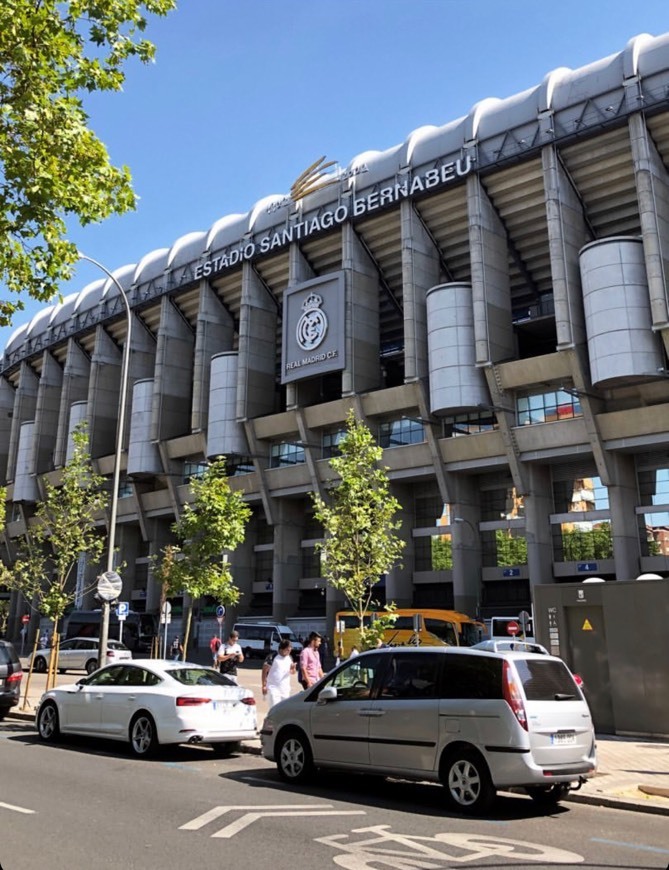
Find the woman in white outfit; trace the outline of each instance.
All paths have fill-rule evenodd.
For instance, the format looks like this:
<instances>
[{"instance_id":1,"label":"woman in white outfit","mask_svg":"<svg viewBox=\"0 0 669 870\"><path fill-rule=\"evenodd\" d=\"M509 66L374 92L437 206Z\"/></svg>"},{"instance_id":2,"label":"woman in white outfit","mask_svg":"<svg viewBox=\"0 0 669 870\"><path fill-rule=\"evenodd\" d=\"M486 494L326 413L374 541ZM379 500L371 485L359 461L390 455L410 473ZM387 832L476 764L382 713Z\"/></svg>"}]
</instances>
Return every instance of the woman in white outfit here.
<instances>
[{"instance_id":1,"label":"woman in white outfit","mask_svg":"<svg viewBox=\"0 0 669 870\"><path fill-rule=\"evenodd\" d=\"M297 671L291 655L292 647L289 640L283 640L279 643L278 652L267 657L263 665L262 674L262 694L267 697L270 709L281 700L291 696L291 675Z\"/></svg>"}]
</instances>

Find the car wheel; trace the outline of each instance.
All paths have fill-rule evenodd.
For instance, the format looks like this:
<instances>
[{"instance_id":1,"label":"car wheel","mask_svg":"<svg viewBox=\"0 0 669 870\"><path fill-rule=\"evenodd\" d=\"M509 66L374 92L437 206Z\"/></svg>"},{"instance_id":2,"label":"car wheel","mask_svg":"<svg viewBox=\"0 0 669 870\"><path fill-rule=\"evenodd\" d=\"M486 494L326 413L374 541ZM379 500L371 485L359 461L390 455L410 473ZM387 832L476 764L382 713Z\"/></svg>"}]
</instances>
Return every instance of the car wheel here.
<instances>
[{"instance_id":1,"label":"car wheel","mask_svg":"<svg viewBox=\"0 0 669 870\"><path fill-rule=\"evenodd\" d=\"M1 708L3 709L0 709L0 721L1 721L5 718L9 711L5 708Z\"/></svg>"},{"instance_id":2,"label":"car wheel","mask_svg":"<svg viewBox=\"0 0 669 870\"><path fill-rule=\"evenodd\" d=\"M39 656L35 658L34 669L36 672L43 673L47 670L46 660L43 656Z\"/></svg>"},{"instance_id":3,"label":"car wheel","mask_svg":"<svg viewBox=\"0 0 669 870\"><path fill-rule=\"evenodd\" d=\"M308 742L304 734L298 731L293 731L280 738L276 754L278 772L282 779L288 782L297 783L306 781L313 775L314 769L312 753Z\"/></svg>"},{"instance_id":4,"label":"car wheel","mask_svg":"<svg viewBox=\"0 0 669 870\"><path fill-rule=\"evenodd\" d=\"M488 809L494 800L496 794L486 762L479 753L466 747L452 751L443 762L441 780L446 789L448 803L455 810L462 813L473 814L481 813Z\"/></svg>"},{"instance_id":5,"label":"car wheel","mask_svg":"<svg viewBox=\"0 0 669 870\"><path fill-rule=\"evenodd\" d=\"M98 663L97 659L90 659L85 666L86 671L89 675L98 669Z\"/></svg>"},{"instance_id":6,"label":"car wheel","mask_svg":"<svg viewBox=\"0 0 669 870\"><path fill-rule=\"evenodd\" d=\"M138 757L147 757L156 753L159 745L158 742L155 723L151 715L145 712L139 712L131 721L129 732L129 737L131 749L134 755Z\"/></svg>"},{"instance_id":7,"label":"car wheel","mask_svg":"<svg viewBox=\"0 0 669 870\"><path fill-rule=\"evenodd\" d=\"M527 787L526 790L529 795L538 806L547 807L554 807L560 802L566 798L569 792L569 785L565 783L558 783L551 786L541 786Z\"/></svg>"},{"instance_id":8,"label":"car wheel","mask_svg":"<svg viewBox=\"0 0 669 870\"><path fill-rule=\"evenodd\" d=\"M37 728L40 738L45 742L57 740L60 735L59 720L59 714L55 703L48 701L43 704L38 713Z\"/></svg>"},{"instance_id":9,"label":"car wheel","mask_svg":"<svg viewBox=\"0 0 669 870\"><path fill-rule=\"evenodd\" d=\"M239 751L241 746L240 741L233 741L229 742L224 742L211 744L214 754L220 757L228 757L234 753Z\"/></svg>"}]
</instances>

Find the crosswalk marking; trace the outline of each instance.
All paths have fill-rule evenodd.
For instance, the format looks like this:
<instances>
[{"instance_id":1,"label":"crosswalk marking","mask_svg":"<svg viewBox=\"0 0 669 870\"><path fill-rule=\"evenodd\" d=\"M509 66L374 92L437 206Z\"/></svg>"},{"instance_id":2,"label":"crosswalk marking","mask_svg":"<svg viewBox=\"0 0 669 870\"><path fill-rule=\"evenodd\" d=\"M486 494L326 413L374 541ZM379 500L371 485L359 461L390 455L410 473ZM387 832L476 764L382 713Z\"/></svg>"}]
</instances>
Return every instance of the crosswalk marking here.
<instances>
[{"instance_id":1,"label":"crosswalk marking","mask_svg":"<svg viewBox=\"0 0 669 870\"><path fill-rule=\"evenodd\" d=\"M335 810L331 804L320 805L306 804L296 804L292 805L267 805L263 806L253 805L217 806L184 824L180 826L179 830L199 830L222 816L233 811L242 811L242 816L212 834L212 838L230 838L263 817L327 816L339 816L366 815L365 810Z\"/></svg>"}]
</instances>

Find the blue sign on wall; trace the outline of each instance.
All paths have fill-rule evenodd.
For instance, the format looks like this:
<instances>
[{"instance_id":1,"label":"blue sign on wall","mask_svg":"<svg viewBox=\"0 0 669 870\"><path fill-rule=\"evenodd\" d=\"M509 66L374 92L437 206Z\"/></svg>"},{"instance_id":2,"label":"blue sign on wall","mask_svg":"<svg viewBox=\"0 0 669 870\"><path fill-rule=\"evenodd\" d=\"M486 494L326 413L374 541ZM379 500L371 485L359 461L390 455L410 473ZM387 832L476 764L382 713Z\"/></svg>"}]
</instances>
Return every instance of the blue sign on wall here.
<instances>
[{"instance_id":1,"label":"blue sign on wall","mask_svg":"<svg viewBox=\"0 0 669 870\"><path fill-rule=\"evenodd\" d=\"M507 568L503 570L503 577L520 577L520 568Z\"/></svg>"},{"instance_id":2,"label":"blue sign on wall","mask_svg":"<svg viewBox=\"0 0 669 870\"><path fill-rule=\"evenodd\" d=\"M594 562L586 562L582 563L578 563L577 568L578 572L593 572L598 570L598 563Z\"/></svg>"}]
</instances>

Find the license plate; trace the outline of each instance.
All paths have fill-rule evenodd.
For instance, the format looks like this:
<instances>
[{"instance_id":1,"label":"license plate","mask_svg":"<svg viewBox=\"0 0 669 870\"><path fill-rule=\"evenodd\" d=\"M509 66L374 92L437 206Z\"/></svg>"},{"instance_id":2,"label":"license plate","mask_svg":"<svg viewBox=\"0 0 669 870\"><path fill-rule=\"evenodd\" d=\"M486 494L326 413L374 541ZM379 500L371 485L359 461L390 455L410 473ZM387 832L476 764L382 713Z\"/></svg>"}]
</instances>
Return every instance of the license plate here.
<instances>
[{"instance_id":1,"label":"license plate","mask_svg":"<svg viewBox=\"0 0 669 870\"><path fill-rule=\"evenodd\" d=\"M576 735L575 731L566 731L564 732L559 732L551 735L551 741L553 745L567 745L576 743Z\"/></svg>"},{"instance_id":2,"label":"license plate","mask_svg":"<svg viewBox=\"0 0 669 870\"><path fill-rule=\"evenodd\" d=\"M230 708L229 702L225 701L213 701L213 707L214 711L225 711Z\"/></svg>"}]
</instances>

